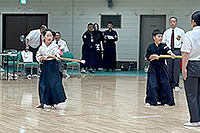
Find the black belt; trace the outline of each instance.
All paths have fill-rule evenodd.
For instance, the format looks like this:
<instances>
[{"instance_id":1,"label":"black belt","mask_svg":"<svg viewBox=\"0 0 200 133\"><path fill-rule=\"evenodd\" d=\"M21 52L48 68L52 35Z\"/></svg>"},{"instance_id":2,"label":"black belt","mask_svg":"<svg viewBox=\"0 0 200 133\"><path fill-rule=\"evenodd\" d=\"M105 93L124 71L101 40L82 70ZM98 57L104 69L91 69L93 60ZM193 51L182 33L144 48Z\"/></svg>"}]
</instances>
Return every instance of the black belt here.
<instances>
[{"instance_id":1,"label":"black belt","mask_svg":"<svg viewBox=\"0 0 200 133\"><path fill-rule=\"evenodd\" d=\"M189 60L189 62L200 62L200 60Z\"/></svg>"},{"instance_id":2,"label":"black belt","mask_svg":"<svg viewBox=\"0 0 200 133\"><path fill-rule=\"evenodd\" d=\"M171 50L180 50L180 48L174 48Z\"/></svg>"}]
</instances>

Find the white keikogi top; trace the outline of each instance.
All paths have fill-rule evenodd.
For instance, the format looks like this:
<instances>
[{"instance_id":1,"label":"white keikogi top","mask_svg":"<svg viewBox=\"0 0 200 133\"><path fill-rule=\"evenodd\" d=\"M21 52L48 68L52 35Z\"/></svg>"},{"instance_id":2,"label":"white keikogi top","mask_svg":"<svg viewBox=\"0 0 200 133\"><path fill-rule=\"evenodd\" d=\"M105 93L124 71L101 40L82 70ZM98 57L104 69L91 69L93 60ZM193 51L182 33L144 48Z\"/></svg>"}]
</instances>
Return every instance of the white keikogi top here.
<instances>
[{"instance_id":1,"label":"white keikogi top","mask_svg":"<svg viewBox=\"0 0 200 133\"><path fill-rule=\"evenodd\" d=\"M57 44L62 52L69 52L69 49L65 41L61 39L59 39L58 44ZM53 41L56 43L56 40Z\"/></svg>"},{"instance_id":2,"label":"white keikogi top","mask_svg":"<svg viewBox=\"0 0 200 133\"><path fill-rule=\"evenodd\" d=\"M39 63L40 61L41 56L55 56L60 54L60 50L58 49L58 45L53 42L47 47L45 43L43 42L41 47L40 45L38 52L37 50L36 58ZM52 60L52 58L47 59L50 60Z\"/></svg>"},{"instance_id":3,"label":"white keikogi top","mask_svg":"<svg viewBox=\"0 0 200 133\"><path fill-rule=\"evenodd\" d=\"M186 32L186 33L183 37L183 43L182 45L181 52L185 52L190 53L189 58L189 60L200 61L200 26L196 26L190 31Z\"/></svg>"},{"instance_id":4,"label":"white keikogi top","mask_svg":"<svg viewBox=\"0 0 200 133\"><path fill-rule=\"evenodd\" d=\"M40 38L41 36L43 41L43 36L41 34L40 29L36 29L38 30L34 30L30 31L30 32L27 36L26 38L30 41L28 41L30 46L34 48L38 48L36 47L40 46Z\"/></svg>"},{"instance_id":5,"label":"white keikogi top","mask_svg":"<svg viewBox=\"0 0 200 133\"><path fill-rule=\"evenodd\" d=\"M184 30L180 29L182 28L175 27L174 32L174 48L181 48L181 44L183 35L185 34ZM172 28L170 28L166 30L163 34L163 38L162 42L167 44L168 47L171 48L171 40Z\"/></svg>"}]
</instances>

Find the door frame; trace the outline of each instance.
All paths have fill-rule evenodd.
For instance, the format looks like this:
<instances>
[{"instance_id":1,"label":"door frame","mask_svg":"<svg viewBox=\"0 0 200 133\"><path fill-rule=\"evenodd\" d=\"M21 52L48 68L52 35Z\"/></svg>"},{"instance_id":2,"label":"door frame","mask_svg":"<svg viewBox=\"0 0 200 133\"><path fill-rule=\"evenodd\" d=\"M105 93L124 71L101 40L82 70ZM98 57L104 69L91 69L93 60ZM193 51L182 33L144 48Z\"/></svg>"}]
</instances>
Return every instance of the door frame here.
<instances>
[{"instance_id":1,"label":"door frame","mask_svg":"<svg viewBox=\"0 0 200 133\"><path fill-rule=\"evenodd\" d=\"M141 26L141 22L140 24L141 19L140 21L141 16L146 15L151 15L149 16L156 15L154 16L161 15L165 15L166 17L166 27L165 25L166 29L169 25L167 17L168 18L169 18L169 14L165 13L154 13L154 11L151 13L140 13L136 14L136 13L134 14L138 16L138 45L137 50L138 48L137 55L137 70L139 70L140 60L140 42L141 42L140 38L141 38L140 34L141 28L140 29Z\"/></svg>"},{"instance_id":2,"label":"door frame","mask_svg":"<svg viewBox=\"0 0 200 133\"><path fill-rule=\"evenodd\" d=\"M3 15L9 14L7 15L11 14L15 15L16 14L32 15L36 14L34 15L41 14L46 14L47 16L47 20L48 18L47 23L49 28L51 26L51 22L50 19L52 18L51 13L47 12L4 12L0 13L1 14L0 19L1 22L0 27L0 33L1 31L0 38L0 52L2 52L3 48Z\"/></svg>"}]
</instances>

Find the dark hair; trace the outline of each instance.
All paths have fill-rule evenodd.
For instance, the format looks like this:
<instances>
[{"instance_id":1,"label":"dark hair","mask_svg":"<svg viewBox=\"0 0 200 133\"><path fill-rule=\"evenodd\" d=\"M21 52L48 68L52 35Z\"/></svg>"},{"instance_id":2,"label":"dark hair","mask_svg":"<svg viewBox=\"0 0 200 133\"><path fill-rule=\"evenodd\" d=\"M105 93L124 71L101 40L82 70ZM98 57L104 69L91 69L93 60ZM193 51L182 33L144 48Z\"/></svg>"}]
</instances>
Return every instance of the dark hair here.
<instances>
[{"instance_id":1,"label":"dark hair","mask_svg":"<svg viewBox=\"0 0 200 133\"><path fill-rule=\"evenodd\" d=\"M41 24L43 25L40 25L39 29L40 27L40 31L41 29L45 30L47 27L48 26Z\"/></svg>"},{"instance_id":2,"label":"dark hair","mask_svg":"<svg viewBox=\"0 0 200 133\"><path fill-rule=\"evenodd\" d=\"M191 17L191 19L195 21L198 27L199 25L200 27L200 11L197 11L193 13Z\"/></svg>"},{"instance_id":3,"label":"dark hair","mask_svg":"<svg viewBox=\"0 0 200 133\"><path fill-rule=\"evenodd\" d=\"M158 34L164 34L158 29L157 29L152 32L152 36L156 36Z\"/></svg>"},{"instance_id":4,"label":"dark hair","mask_svg":"<svg viewBox=\"0 0 200 133\"><path fill-rule=\"evenodd\" d=\"M88 23L88 26L93 25L93 23Z\"/></svg>"},{"instance_id":5,"label":"dark hair","mask_svg":"<svg viewBox=\"0 0 200 133\"><path fill-rule=\"evenodd\" d=\"M175 18L177 22L177 17L173 16L169 18L169 21L174 18Z\"/></svg>"},{"instance_id":6,"label":"dark hair","mask_svg":"<svg viewBox=\"0 0 200 133\"><path fill-rule=\"evenodd\" d=\"M94 23L93 27L97 26L97 29L99 29L99 27L98 23Z\"/></svg>"},{"instance_id":7,"label":"dark hair","mask_svg":"<svg viewBox=\"0 0 200 133\"><path fill-rule=\"evenodd\" d=\"M110 24L114 25L113 24L113 22L112 21L108 21L107 25Z\"/></svg>"},{"instance_id":8,"label":"dark hair","mask_svg":"<svg viewBox=\"0 0 200 133\"><path fill-rule=\"evenodd\" d=\"M43 32L43 36L45 36L48 30L49 31L52 33L53 36L53 31L50 29L45 29Z\"/></svg>"},{"instance_id":9,"label":"dark hair","mask_svg":"<svg viewBox=\"0 0 200 133\"><path fill-rule=\"evenodd\" d=\"M57 31L56 34L57 32L60 36L61 34L61 33Z\"/></svg>"},{"instance_id":10,"label":"dark hair","mask_svg":"<svg viewBox=\"0 0 200 133\"><path fill-rule=\"evenodd\" d=\"M56 33L55 31L52 31L53 37L55 37Z\"/></svg>"}]
</instances>

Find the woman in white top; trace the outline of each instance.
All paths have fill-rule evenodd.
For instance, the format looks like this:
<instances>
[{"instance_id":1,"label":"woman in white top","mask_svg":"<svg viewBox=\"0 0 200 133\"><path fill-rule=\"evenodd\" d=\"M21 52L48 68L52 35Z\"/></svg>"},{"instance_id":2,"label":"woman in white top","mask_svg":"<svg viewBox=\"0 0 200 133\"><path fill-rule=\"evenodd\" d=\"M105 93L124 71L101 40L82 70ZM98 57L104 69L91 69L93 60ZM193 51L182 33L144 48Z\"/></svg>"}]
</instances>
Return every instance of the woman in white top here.
<instances>
[{"instance_id":1,"label":"woman in white top","mask_svg":"<svg viewBox=\"0 0 200 133\"><path fill-rule=\"evenodd\" d=\"M54 109L54 104L59 104L57 103L65 102L66 98L66 97L62 83L62 74L59 70L59 66L57 60L50 58L48 58L48 56L52 56L55 57L55 56L59 57L60 52L57 45L54 43L52 43L53 35L51 30L50 29L46 29L43 34L45 42L44 41L42 45L39 49L37 53L36 57L39 62L43 62L41 76L40 75L39 87L39 91L40 105L37 106L37 108L43 108L44 104L52 106Z\"/></svg>"},{"instance_id":2,"label":"woman in white top","mask_svg":"<svg viewBox=\"0 0 200 133\"><path fill-rule=\"evenodd\" d=\"M185 123L184 125L187 126L200 126L200 11L196 11L198 12L193 13L191 19L191 24L192 30L187 32L183 37L183 42L181 50L182 54L182 71L185 89L187 100L189 108L190 116L190 122Z\"/></svg>"}]
</instances>

